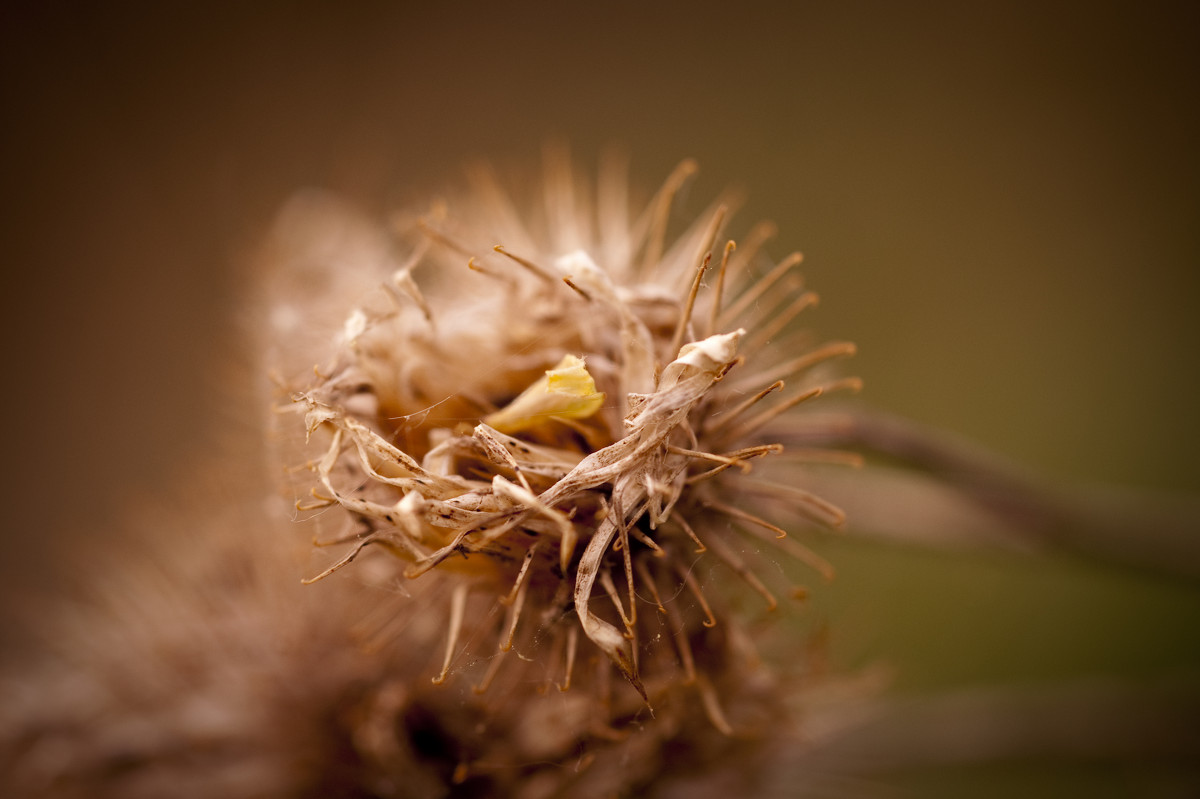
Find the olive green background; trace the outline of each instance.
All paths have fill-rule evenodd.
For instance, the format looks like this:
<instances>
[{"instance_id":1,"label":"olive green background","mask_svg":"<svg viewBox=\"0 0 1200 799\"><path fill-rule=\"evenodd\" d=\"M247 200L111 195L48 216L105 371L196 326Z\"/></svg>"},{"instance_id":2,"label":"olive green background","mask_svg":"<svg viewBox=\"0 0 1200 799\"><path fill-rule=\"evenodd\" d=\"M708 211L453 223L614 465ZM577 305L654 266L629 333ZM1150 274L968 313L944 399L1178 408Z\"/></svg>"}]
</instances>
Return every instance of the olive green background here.
<instances>
[{"instance_id":1,"label":"olive green background","mask_svg":"<svg viewBox=\"0 0 1200 799\"><path fill-rule=\"evenodd\" d=\"M34 3L5 11L0 36L3 180L5 489L4 572L9 594L55 585L46 563L78 536L102 536L126 507L185 485L226 420L258 413L224 378L243 345L231 331L246 257L287 195L304 186L330 187L373 212L423 201L474 156L536 167L543 142L564 139L584 164L612 143L631 153L635 179L651 189L686 155L702 168L684 203L694 211L727 185L747 190L740 223L771 217L781 227L773 251L804 250L809 283L823 298L809 322L826 336L856 340L869 403L945 428L1056 477L1194 493L1200 488L1197 388L1200 128L1200 14L1181 3L810 3L669 4L643 10L632 4L176 3L170 9ZM871 544L830 542L822 550L840 565L840 580L814 600L810 613L830 620L833 661L842 669L884 660L895 666L899 690L1111 674L1152 682L1200 668L1200 593L1196 586L1069 560L933 554ZM1008 789L1059 786L1060 774L1042 771L1009 775Z\"/></svg>"}]
</instances>

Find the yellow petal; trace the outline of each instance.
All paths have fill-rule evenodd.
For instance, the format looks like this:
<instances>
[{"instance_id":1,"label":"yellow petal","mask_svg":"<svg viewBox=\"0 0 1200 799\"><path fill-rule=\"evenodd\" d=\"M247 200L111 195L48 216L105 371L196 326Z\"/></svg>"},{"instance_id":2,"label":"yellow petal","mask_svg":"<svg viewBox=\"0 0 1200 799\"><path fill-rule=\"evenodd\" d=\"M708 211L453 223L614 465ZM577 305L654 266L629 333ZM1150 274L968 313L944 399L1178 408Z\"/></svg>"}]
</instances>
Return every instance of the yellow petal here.
<instances>
[{"instance_id":1,"label":"yellow petal","mask_svg":"<svg viewBox=\"0 0 1200 799\"><path fill-rule=\"evenodd\" d=\"M553 418L582 419L593 415L603 404L606 394L596 391L595 384L582 359L568 353L554 368L549 370L506 407L486 417L483 421L494 429L510 434L524 430Z\"/></svg>"}]
</instances>

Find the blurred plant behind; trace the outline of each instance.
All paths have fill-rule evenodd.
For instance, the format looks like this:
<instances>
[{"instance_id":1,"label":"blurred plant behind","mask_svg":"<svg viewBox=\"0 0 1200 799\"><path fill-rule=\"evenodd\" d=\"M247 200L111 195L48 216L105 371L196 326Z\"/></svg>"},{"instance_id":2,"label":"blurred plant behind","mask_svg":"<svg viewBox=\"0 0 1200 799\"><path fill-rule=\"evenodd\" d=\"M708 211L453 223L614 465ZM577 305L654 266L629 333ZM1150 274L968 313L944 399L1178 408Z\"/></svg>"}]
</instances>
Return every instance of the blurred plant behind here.
<instances>
[{"instance_id":1,"label":"blurred plant behind","mask_svg":"<svg viewBox=\"0 0 1200 799\"><path fill-rule=\"evenodd\" d=\"M20 598L74 579L52 568L80 537L106 536L141 499L177 490L231 417L244 424L262 413L226 364L246 360L231 321L244 277L237 268L287 196L306 185L330 188L373 213L421 203L471 156L533 162L547 136L563 137L582 161L613 141L626 146L648 191L684 155L698 159L705 197L731 183L748 189L740 224L771 217L782 231L771 253L800 249L823 304L805 323L858 342L867 403L958 433L1057 479L1195 493L1200 485L1193 454L1200 445L1196 415L1198 157L1196 13L1165 2L1126 7L1022 3L987 9L952 4L800 4L788 10L718 5L631 11L443 9L435 6L194 5L157 9L28 8L3 12L3 228L8 270L3 320L10 345L4 411L11 424L4 593ZM1194 680L1200 661L1200 593L1193 582L1067 557L1033 559L830 539L820 544L840 573L798 616L800 626L827 625L830 668L836 672L887 662L900 692L1112 676L1144 685ZM1066 760L963 775L936 770L903 778L923 792L1065 790L1132 792L1164 777Z\"/></svg>"}]
</instances>

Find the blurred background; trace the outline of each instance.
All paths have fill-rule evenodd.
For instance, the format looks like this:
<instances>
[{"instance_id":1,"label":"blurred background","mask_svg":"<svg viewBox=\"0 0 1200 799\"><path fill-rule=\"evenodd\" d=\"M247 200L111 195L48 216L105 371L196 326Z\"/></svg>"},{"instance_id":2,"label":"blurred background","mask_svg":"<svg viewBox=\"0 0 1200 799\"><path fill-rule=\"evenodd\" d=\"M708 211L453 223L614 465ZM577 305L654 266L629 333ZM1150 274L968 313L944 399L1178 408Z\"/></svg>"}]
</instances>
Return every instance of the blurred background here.
<instances>
[{"instance_id":1,"label":"blurred background","mask_svg":"<svg viewBox=\"0 0 1200 799\"><path fill-rule=\"evenodd\" d=\"M729 185L747 191L735 231L767 217L780 225L772 253L804 250L808 282L823 298L808 321L825 336L855 340L868 403L952 431L1055 478L1193 494L1200 492L1197 356L1200 288L1200 11L1183 3L677 3L649 9L623 4L181 3L158 5L7 4L0 27L2 191L5 463L4 593L54 587L50 562L79 536L99 536L142 498L180 490L228 417L259 413L225 377L241 346L232 328L247 257L287 197L304 186L331 188L372 213L424 203L474 157L537 168L547 139L566 140L583 165L612 143L631 153L634 180L651 191L683 156L702 166L684 206L693 211ZM811 613L829 620L831 664L842 670L887 661L899 691L1114 675L1150 684L1200 672L1200 590L1193 584L1060 557L1041 561L830 540L820 548L840 567L839 580L815 598ZM1085 785L1097 795L1139 784L1092 767L1037 764L991 776L994 794ZM909 778L923 790L961 787L945 775Z\"/></svg>"}]
</instances>

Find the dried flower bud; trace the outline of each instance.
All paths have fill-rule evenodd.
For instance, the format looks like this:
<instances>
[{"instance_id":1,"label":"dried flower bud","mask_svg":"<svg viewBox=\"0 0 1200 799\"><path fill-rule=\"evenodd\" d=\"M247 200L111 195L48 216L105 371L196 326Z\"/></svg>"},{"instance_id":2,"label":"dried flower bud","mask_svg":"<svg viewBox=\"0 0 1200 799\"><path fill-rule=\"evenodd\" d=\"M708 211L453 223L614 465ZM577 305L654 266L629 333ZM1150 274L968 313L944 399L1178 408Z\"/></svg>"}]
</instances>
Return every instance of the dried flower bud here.
<instances>
[{"instance_id":1,"label":"dried flower bud","mask_svg":"<svg viewBox=\"0 0 1200 799\"><path fill-rule=\"evenodd\" d=\"M372 243L341 260L331 247L323 287L281 287L269 316L295 328L310 306L353 295L352 281L363 284L361 300L347 305L312 380L297 373L303 357L283 357L286 406L301 412L304 424L283 422L283 437L307 442L289 466L307 463L312 479L297 506L315 528L319 545L342 547L341 555L307 582L328 577L373 548L396 557L374 561L370 579L388 581L400 574L425 588L396 614L420 619L374 631L377 641L393 635L425 650L424 674L443 693L436 706L463 701L445 685L453 675L470 680L489 729L511 731L511 760L561 759L589 743L647 727L640 737L661 742L682 731L698 707L721 734L750 733L771 723L770 702L724 707L764 683L751 647L693 573L698 558L722 560L773 608L776 595L739 555L744 540L769 539L830 577L831 567L772 522L778 508L836 527L842 513L796 487L747 478L755 459L784 457L775 437L796 405L833 389L857 389L857 380L819 381L815 366L854 350L841 343L812 348L782 334L796 314L816 302L794 273L798 253L761 273L762 228L742 247L719 242L728 209L717 203L667 247L668 214L676 191L695 166L681 164L640 217L630 219L621 171L604 171L595 205L561 158L550 160L543 209L521 214L491 171L478 170L460 208L438 209L388 238L365 227L359 237ZM463 758L460 776L495 764L497 748ZM281 285L297 278L283 265L275 278ZM294 210L287 230L303 226L304 213ZM612 683L614 671L637 692Z\"/></svg>"}]
</instances>

